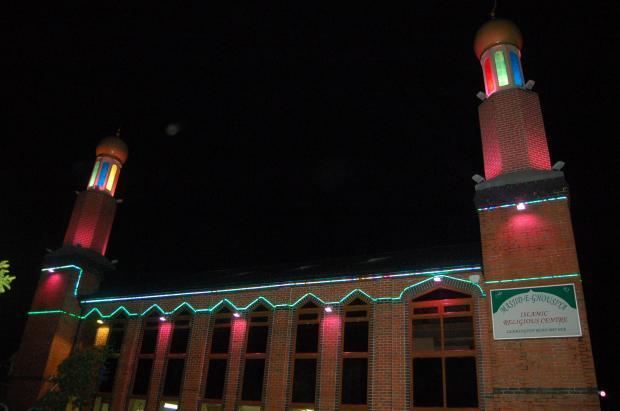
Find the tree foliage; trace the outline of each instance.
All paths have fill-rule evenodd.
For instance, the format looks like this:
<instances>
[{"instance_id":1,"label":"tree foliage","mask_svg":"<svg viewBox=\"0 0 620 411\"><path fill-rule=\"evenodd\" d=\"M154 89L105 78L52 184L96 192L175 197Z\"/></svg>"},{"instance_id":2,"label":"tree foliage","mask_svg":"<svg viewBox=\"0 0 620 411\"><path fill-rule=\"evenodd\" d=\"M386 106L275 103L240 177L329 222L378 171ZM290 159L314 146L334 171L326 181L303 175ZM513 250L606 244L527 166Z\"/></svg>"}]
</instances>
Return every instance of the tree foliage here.
<instances>
[{"instance_id":1,"label":"tree foliage","mask_svg":"<svg viewBox=\"0 0 620 411\"><path fill-rule=\"evenodd\" d=\"M6 289L11 289L10 284L16 277L9 275L9 268L10 266L8 260L2 260L0 263L0 294L4 293Z\"/></svg>"},{"instance_id":2,"label":"tree foliage","mask_svg":"<svg viewBox=\"0 0 620 411\"><path fill-rule=\"evenodd\" d=\"M109 356L109 352L108 348L93 348L95 347L74 352L59 365L57 374L50 379L53 384L52 389L42 397L37 405L40 409L52 411L65 411L69 403L77 407L92 404L104 371L106 361Z\"/></svg>"}]
</instances>

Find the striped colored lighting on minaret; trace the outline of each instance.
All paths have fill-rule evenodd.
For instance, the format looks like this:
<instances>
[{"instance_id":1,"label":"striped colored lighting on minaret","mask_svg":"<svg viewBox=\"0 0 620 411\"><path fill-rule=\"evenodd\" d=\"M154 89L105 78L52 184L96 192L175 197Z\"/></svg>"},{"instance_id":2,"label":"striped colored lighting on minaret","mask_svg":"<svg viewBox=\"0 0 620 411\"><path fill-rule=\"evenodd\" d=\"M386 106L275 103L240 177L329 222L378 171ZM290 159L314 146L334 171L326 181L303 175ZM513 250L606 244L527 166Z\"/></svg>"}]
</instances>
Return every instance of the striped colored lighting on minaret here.
<instances>
[{"instance_id":1,"label":"striped colored lighting on minaret","mask_svg":"<svg viewBox=\"0 0 620 411\"><path fill-rule=\"evenodd\" d=\"M516 25L508 20L493 18L482 26L475 37L474 49L482 67L486 93L487 97L502 90L518 87L523 89L524 85L523 75L520 60L521 55L520 51L523 43L522 36Z\"/></svg>"},{"instance_id":2,"label":"striped colored lighting on minaret","mask_svg":"<svg viewBox=\"0 0 620 411\"><path fill-rule=\"evenodd\" d=\"M117 137L110 137L101 141L97 148L97 158L86 189L93 191L99 191L114 196L115 191L122 166L127 158L127 147L125 143Z\"/></svg>"}]
</instances>

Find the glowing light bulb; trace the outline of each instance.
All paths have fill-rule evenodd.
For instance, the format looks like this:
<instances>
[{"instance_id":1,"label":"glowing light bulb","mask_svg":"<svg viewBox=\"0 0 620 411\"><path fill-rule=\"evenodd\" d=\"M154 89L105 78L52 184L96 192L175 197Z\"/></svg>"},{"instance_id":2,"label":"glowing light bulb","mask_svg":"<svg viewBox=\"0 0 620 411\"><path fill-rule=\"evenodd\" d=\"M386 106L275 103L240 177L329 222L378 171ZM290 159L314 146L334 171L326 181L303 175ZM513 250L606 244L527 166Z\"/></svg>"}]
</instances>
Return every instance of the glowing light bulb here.
<instances>
[{"instance_id":1,"label":"glowing light bulb","mask_svg":"<svg viewBox=\"0 0 620 411\"><path fill-rule=\"evenodd\" d=\"M333 311L332 307L330 306L326 306L325 308L325 312L330 313Z\"/></svg>"},{"instance_id":2,"label":"glowing light bulb","mask_svg":"<svg viewBox=\"0 0 620 411\"><path fill-rule=\"evenodd\" d=\"M599 394L601 398L605 398L607 396L606 391L602 390L598 392L600 393Z\"/></svg>"},{"instance_id":3,"label":"glowing light bulb","mask_svg":"<svg viewBox=\"0 0 620 411\"><path fill-rule=\"evenodd\" d=\"M102 319L98 319L96 320L97 324L101 324L100 325L104 324L104 321Z\"/></svg>"},{"instance_id":4,"label":"glowing light bulb","mask_svg":"<svg viewBox=\"0 0 620 411\"><path fill-rule=\"evenodd\" d=\"M159 319L161 322L165 322L166 321L166 317L164 316L160 316Z\"/></svg>"},{"instance_id":5,"label":"glowing light bulb","mask_svg":"<svg viewBox=\"0 0 620 411\"><path fill-rule=\"evenodd\" d=\"M241 316L240 313L236 312L234 314L233 312L233 316L236 318L239 318Z\"/></svg>"},{"instance_id":6,"label":"glowing light bulb","mask_svg":"<svg viewBox=\"0 0 620 411\"><path fill-rule=\"evenodd\" d=\"M526 206L523 202L521 202L517 204L516 209L522 211L520 210L525 210Z\"/></svg>"},{"instance_id":7,"label":"glowing light bulb","mask_svg":"<svg viewBox=\"0 0 620 411\"><path fill-rule=\"evenodd\" d=\"M434 276L433 278L434 282L441 282L442 280L440 276Z\"/></svg>"}]
</instances>

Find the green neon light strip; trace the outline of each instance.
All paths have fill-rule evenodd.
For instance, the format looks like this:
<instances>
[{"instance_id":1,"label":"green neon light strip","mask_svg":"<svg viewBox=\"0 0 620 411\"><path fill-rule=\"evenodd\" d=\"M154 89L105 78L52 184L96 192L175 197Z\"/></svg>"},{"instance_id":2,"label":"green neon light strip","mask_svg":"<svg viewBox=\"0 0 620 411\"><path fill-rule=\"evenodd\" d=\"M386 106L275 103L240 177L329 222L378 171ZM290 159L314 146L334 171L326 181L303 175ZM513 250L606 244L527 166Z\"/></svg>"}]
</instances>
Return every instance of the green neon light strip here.
<instances>
[{"instance_id":1,"label":"green neon light strip","mask_svg":"<svg viewBox=\"0 0 620 411\"><path fill-rule=\"evenodd\" d=\"M445 280L463 283L476 288L482 297L486 297L486 294L480 285L463 279L446 275L435 275L407 287L396 297L387 297L375 298L360 289L355 289L348 293L338 301L325 301L313 293L307 293L291 304L274 304L266 298L261 296L257 298L245 306L237 306L229 299L223 299L210 308L205 308L197 309L187 302L183 302L171 311L166 311L158 304L153 304L141 313L135 312L130 312L126 307L122 306L117 308L109 314L105 314L98 308L93 308L84 315L79 315L62 310L32 311L27 315L64 314L80 319L85 319L95 314L104 319L112 317L121 312L130 317L141 316L146 316L153 310L157 311L162 315L169 315L173 314L184 307L195 313L210 313L218 310L222 305L226 305L236 311L242 312L247 311L257 304L262 303L272 309L293 309L308 298L312 298L315 301L323 305L340 305L354 295L363 297L373 302L384 301L400 301L408 290L437 284L433 278L440 277Z\"/></svg>"},{"instance_id":2,"label":"green neon light strip","mask_svg":"<svg viewBox=\"0 0 620 411\"><path fill-rule=\"evenodd\" d=\"M61 314L68 315L75 318L82 319L83 317L77 314L71 313L64 310L47 310L43 311L32 311L28 312L28 315L42 315L57 314Z\"/></svg>"},{"instance_id":3,"label":"green neon light strip","mask_svg":"<svg viewBox=\"0 0 620 411\"><path fill-rule=\"evenodd\" d=\"M244 307L235 305L230 299L223 299L210 308L197 309L187 302L183 302L171 311L165 311L162 307L157 304L153 304L141 313L131 313L124 305L117 308L109 314L104 314L97 308L93 308L84 315L80 315L61 310L31 311L27 315L41 315L64 314L79 319L85 319L94 314L98 314L99 317L104 319L112 317L121 312L130 317L140 316L144 316L148 314L153 310L159 311L160 315L172 315L177 311L185 307L194 313L210 313L218 310L221 306L225 304L236 311L246 311L258 303L263 303L273 309L284 308L289 309L293 309L308 298L311 298L323 305L339 305L354 295L359 295L373 302L386 301L391 302L400 301L408 290L434 284L435 284L434 277L439 277L454 281L465 283L475 286L482 297L486 297L486 294L480 285L463 279L446 275L433 276L407 287L396 297L381 297L375 298L360 289L354 289L338 301L325 301L313 293L307 293L292 304L274 304L264 297L259 297ZM565 274L511 279L485 281L485 284L494 284L557 279L563 278L580 277L579 273Z\"/></svg>"},{"instance_id":4,"label":"green neon light strip","mask_svg":"<svg viewBox=\"0 0 620 411\"><path fill-rule=\"evenodd\" d=\"M330 279L290 282L236 288L187 292L168 293L149 295L103 298L98 299L82 300L81 303L88 304L107 302L140 300L186 296L204 295L248 291L263 290L284 287L303 286L351 282L417 276L429 276L444 275L452 273L458 273L474 271L481 271L481 266L470 266L457 268L432 270L416 272L410 272L390 274L378 274L361 277L353 277Z\"/></svg>"},{"instance_id":5,"label":"green neon light strip","mask_svg":"<svg viewBox=\"0 0 620 411\"><path fill-rule=\"evenodd\" d=\"M557 196L559 197L554 197L536 200L521 202L525 205L528 205L541 203L562 200L567 200L568 196ZM497 206L492 206L483 208L479 208L476 210L480 212L483 211L487 211L504 208L516 207L518 203L512 203L510 204L501 205Z\"/></svg>"},{"instance_id":6,"label":"green neon light strip","mask_svg":"<svg viewBox=\"0 0 620 411\"><path fill-rule=\"evenodd\" d=\"M577 273L573 273L571 274L554 275L537 277L519 278L515 279L495 280L485 281L485 284L493 284L510 283L528 281L546 280L553 279L565 278L578 277L581 275Z\"/></svg>"},{"instance_id":7,"label":"green neon light strip","mask_svg":"<svg viewBox=\"0 0 620 411\"><path fill-rule=\"evenodd\" d=\"M63 269L70 268L78 270L78 277L74 286L73 296L77 296L79 286L83 272L83 270L81 267L74 265L64 265L66 266L51 267L45 268L41 270L41 271L54 273L57 270Z\"/></svg>"}]
</instances>

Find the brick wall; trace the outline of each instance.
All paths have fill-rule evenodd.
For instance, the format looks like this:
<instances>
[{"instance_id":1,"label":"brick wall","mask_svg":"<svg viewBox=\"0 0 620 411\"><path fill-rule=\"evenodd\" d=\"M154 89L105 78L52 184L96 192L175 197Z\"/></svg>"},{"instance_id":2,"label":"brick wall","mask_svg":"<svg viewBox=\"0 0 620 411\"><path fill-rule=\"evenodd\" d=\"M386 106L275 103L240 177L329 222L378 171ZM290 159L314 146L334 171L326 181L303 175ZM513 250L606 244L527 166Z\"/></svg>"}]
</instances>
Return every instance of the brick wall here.
<instances>
[{"instance_id":1,"label":"brick wall","mask_svg":"<svg viewBox=\"0 0 620 411\"><path fill-rule=\"evenodd\" d=\"M485 279L490 280L497 280L520 277L573 273L578 273L579 269L570 216L568 201L555 201L553 202L528 205L526 210L520 211L513 207L488 211L479 213Z\"/></svg>"},{"instance_id":2,"label":"brick wall","mask_svg":"<svg viewBox=\"0 0 620 411\"><path fill-rule=\"evenodd\" d=\"M10 378L11 387L9 394L8 402L12 409L26 409L50 389L49 377L55 374L58 366L70 353L73 347L78 328L78 322L76 318L61 314L51 314L40 316L29 316L26 323L20 346L14 361ZM75 313L80 311L78 302L73 293L73 289L77 276L77 270L68 268L52 272L42 272L32 305L31 310L63 310ZM83 273L85 277L92 276L88 273Z\"/></svg>"},{"instance_id":3,"label":"brick wall","mask_svg":"<svg viewBox=\"0 0 620 411\"><path fill-rule=\"evenodd\" d=\"M173 326L172 322L162 322L160 325L157 340L157 347L155 353L147 401L146 411L155 411L159 409L159 402L160 394L163 384L163 378L165 370L166 359Z\"/></svg>"},{"instance_id":4,"label":"brick wall","mask_svg":"<svg viewBox=\"0 0 620 411\"><path fill-rule=\"evenodd\" d=\"M508 340L494 341L490 322L491 314L489 300L478 307L480 321L485 323L486 332L481 335L482 359L479 363L483 385L480 393L489 409L597 409L599 405L596 389L596 382L583 291L579 278L572 277L541 281L525 281L517 283L494 284L486 287L487 292L491 289L575 283L583 337ZM480 212L481 236L486 280L499 280L579 273L579 269L570 216L568 201L556 201L548 203L530 204L522 212L513 207Z\"/></svg>"},{"instance_id":5,"label":"brick wall","mask_svg":"<svg viewBox=\"0 0 620 411\"><path fill-rule=\"evenodd\" d=\"M112 409L122 410L126 409L130 389L131 389L134 370L139 347L140 346L143 323L140 318L130 318L127 323L117 367L112 398Z\"/></svg>"},{"instance_id":6,"label":"brick wall","mask_svg":"<svg viewBox=\"0 0 620 411\"><path fill-rule=\"evenodd\" d=\"M180 409L187 410L198 409L200 403L202 390L204 386L205 366L207 345L211 315L201 315L195 317L192 324L187 352L187 360L185 364L186 369L180 403Z\"/></svg>"},{"instance_id":7,"label":"brick wall","mask_svg":"<svg viewBox=\"0 0 620 411\"><path fill-rule=\"evenodd\" d=\"M83 191L78 194L63 244L70 245L79 246L90 249L104 255L106 250L116 210L116 200L109 195L101 192L91 191Z\"/></svg>"},{"instance_id":8,"label":"brick wall","mask_svg":"<svg viewBox=\"0 0 620 411\"><path fill-rule=\"evenodd\" d=\"M496 92L479 106L479 115L483 148L483 153L486 179L491 179L501 174L530 169L547 170L551 167L546 137L538 95L534 92L517 88Z\"/></svg>"},{"instance_id":9,"label":"brick wall","mask_svg":"<svg viewBox=\"0 0 620 411\"><path fill-rule=\"evenodd\" d=\"M294 332L293 328L295 311L290 310L278 310L274 312L271 328L271 335L269 345L269 351L266 363L265 382L266 380L265 405L266 409L285 409L288 399L291 377L290 373L291 367L291 356L294 343L293 338Z\"/></svg>"}]
</instances>

